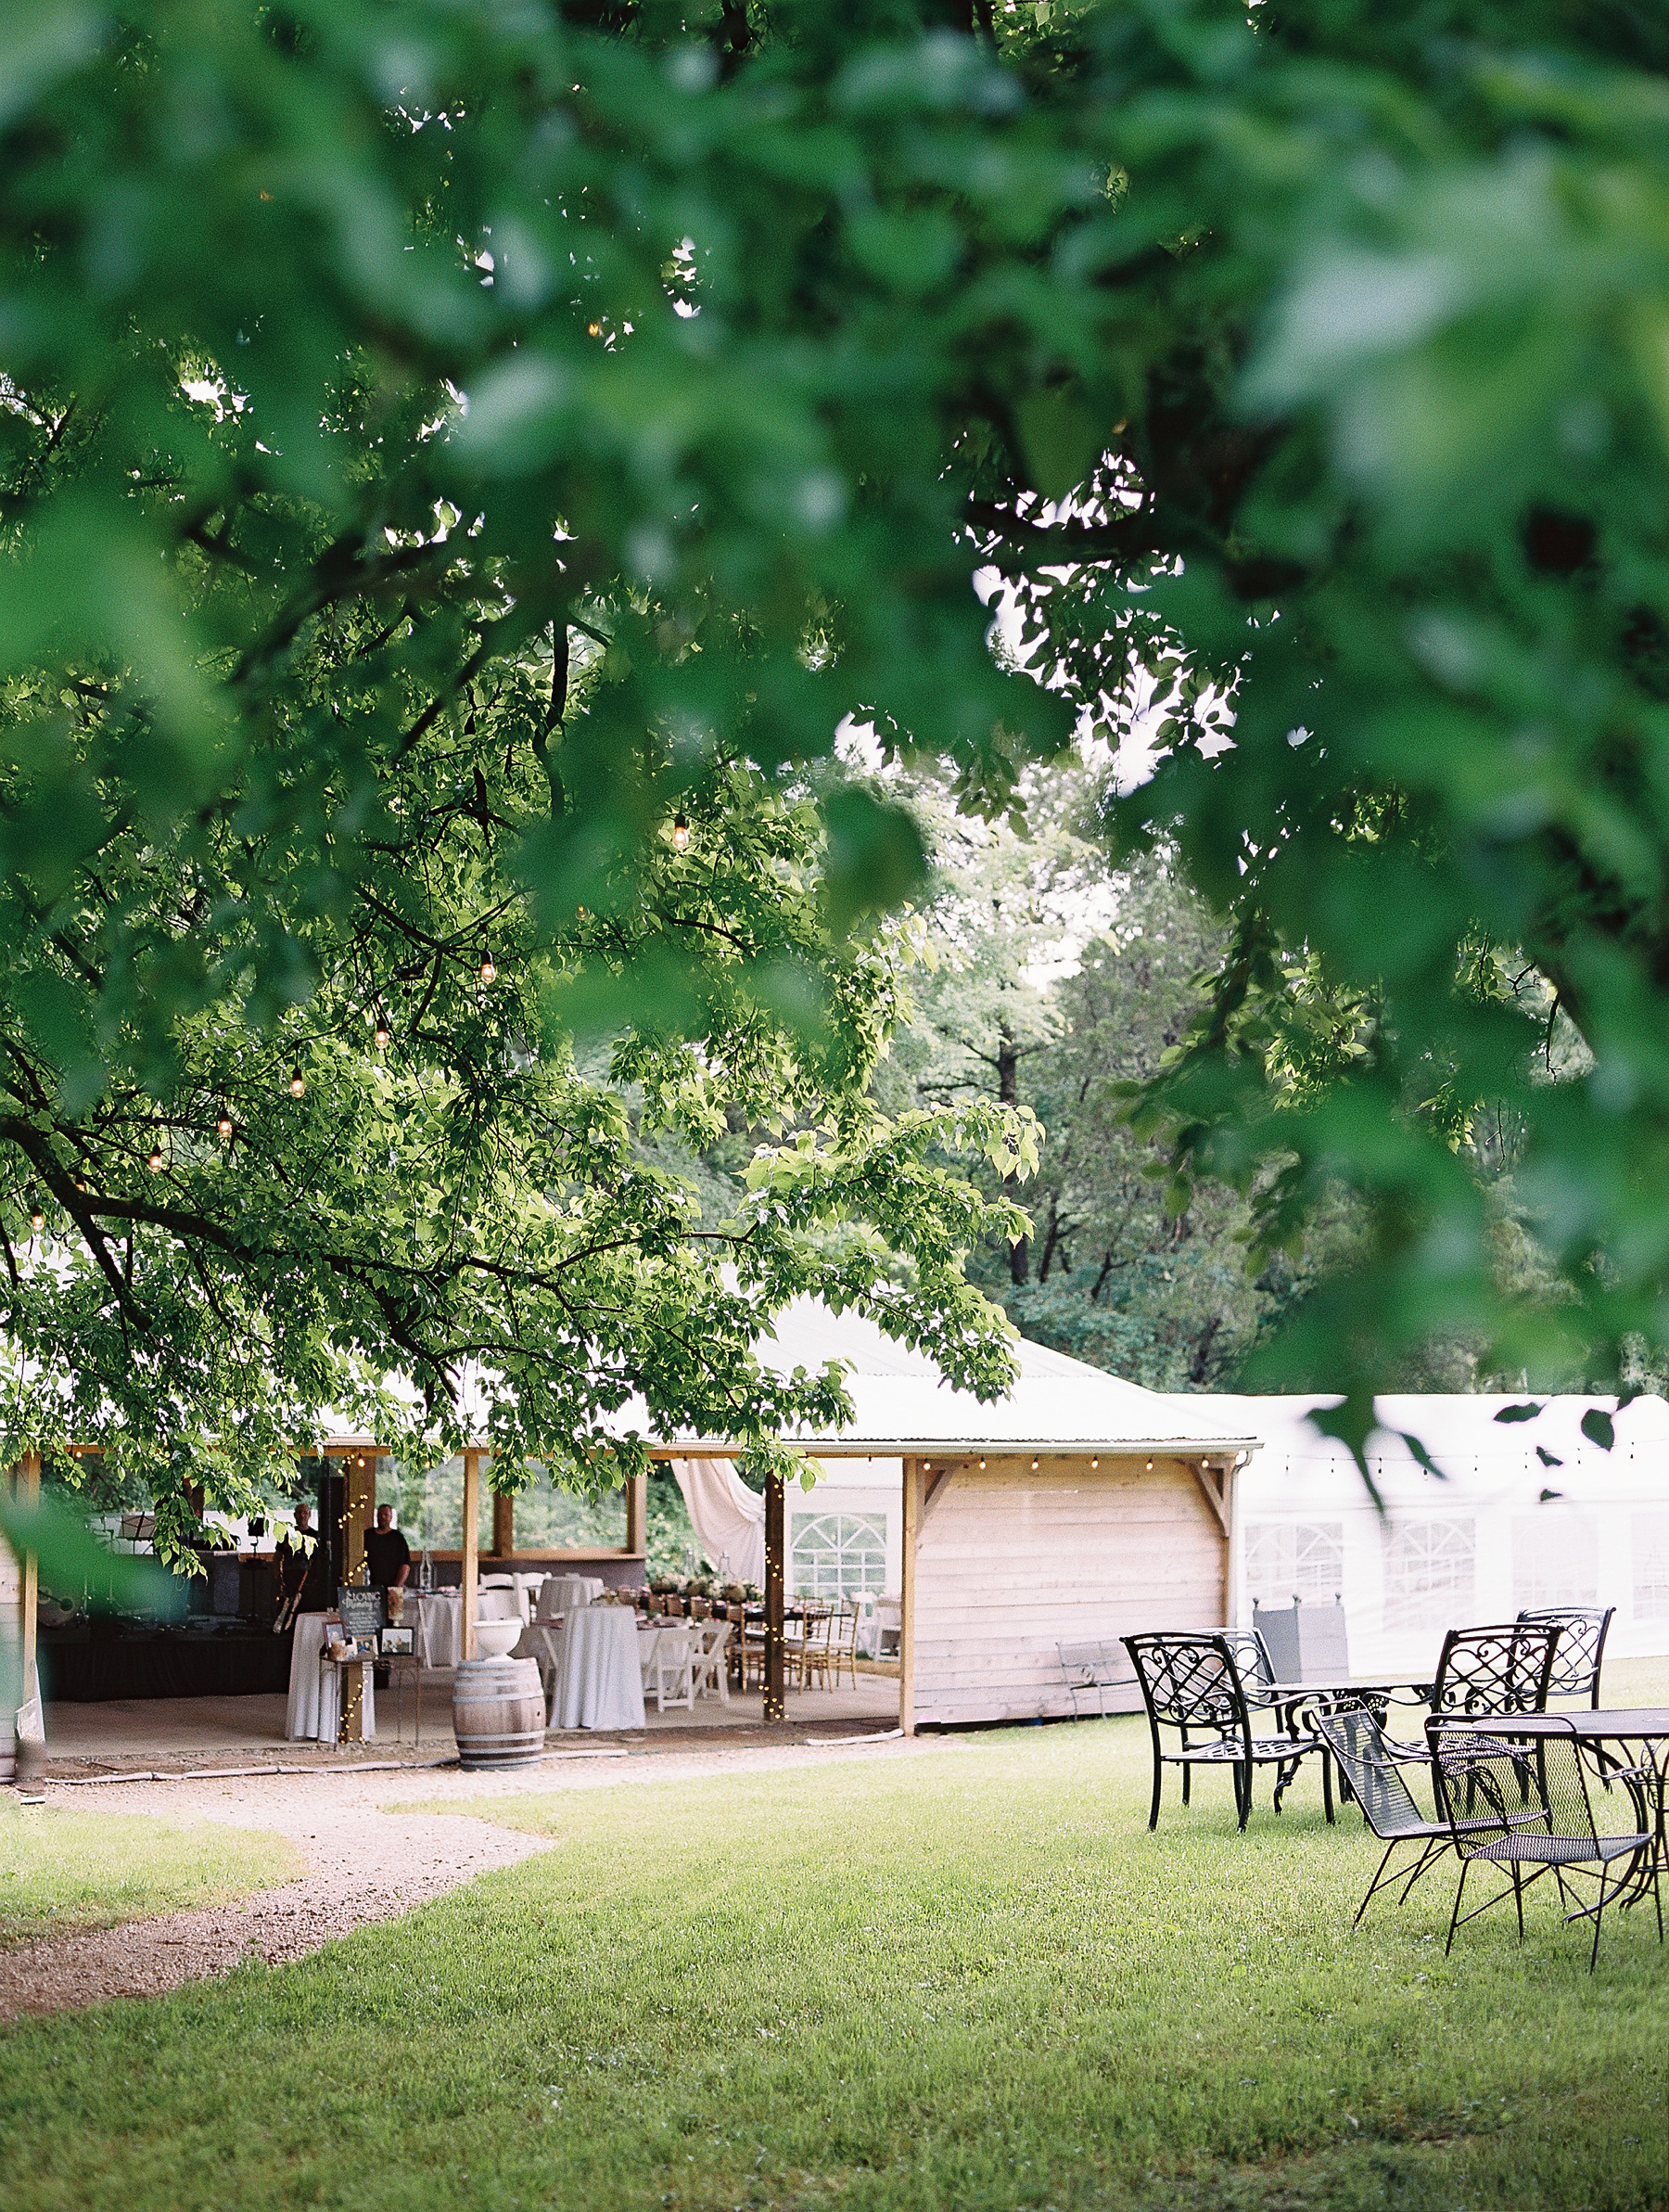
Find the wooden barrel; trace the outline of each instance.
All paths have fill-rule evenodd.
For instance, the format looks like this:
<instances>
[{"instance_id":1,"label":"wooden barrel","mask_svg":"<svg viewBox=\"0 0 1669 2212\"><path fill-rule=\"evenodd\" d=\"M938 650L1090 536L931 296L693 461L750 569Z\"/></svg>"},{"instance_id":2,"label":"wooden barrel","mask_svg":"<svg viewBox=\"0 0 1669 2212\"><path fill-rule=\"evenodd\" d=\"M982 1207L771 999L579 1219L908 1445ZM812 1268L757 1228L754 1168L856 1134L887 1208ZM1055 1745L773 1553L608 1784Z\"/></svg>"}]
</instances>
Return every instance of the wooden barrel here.
<instances>
[{"instance_id":1,"label":"wooden barrel","mask_svg":"<svg viewBox=\"0 0 1669 2212\"><path fill-rule=\"evenodd\" d=\"M460 1662L455 1670L452 1717L462 1766L467 1769L511 1767L536 1762L542 1753L545 1724L544 1697L537 1661L497 1658Z\"/></svg>"}]
</instances>

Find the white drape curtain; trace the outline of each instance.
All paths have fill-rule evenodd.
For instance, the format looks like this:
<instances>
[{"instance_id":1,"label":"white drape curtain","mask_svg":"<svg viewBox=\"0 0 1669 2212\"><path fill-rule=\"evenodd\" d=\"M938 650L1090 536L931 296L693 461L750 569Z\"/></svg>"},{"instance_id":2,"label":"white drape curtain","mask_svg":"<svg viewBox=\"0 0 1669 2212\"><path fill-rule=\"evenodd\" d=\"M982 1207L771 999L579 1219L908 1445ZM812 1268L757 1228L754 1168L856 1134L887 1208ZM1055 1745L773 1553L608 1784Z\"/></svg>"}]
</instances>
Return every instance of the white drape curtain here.
<instances>
[{"instance_id":1,"label":"white drape curtain","mask_svg":"<svg viewBox=\"0 0 1669 2212\"><path fill-rule=\"evenodd\" d=\"M725 1579L762 1587L765 1579L764 1498L743 1482L729 1461L693 1459L670 1462L703 1554Z\"/></svg>"}]
</instances>

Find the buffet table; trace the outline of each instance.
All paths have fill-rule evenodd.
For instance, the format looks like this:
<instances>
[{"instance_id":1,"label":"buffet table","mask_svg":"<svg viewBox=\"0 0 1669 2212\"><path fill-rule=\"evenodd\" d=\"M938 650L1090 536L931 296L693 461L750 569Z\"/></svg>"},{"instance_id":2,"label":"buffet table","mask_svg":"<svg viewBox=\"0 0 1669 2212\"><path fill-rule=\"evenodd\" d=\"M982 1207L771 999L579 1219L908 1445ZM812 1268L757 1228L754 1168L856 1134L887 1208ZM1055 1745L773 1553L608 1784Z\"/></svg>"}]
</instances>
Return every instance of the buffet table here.
<instances>
[{"instance_id":1,"label":"buffet table","mask_svg":"<svg viewBox=\"0 0 1669 2212\"><path fill-rule=\"evenodd\" d=\"M635 1613L625 1606L591 1605L576 1608L568 1615L563 1633L550 1714L550 1726L559 1729L643 1730L645 1720Z\"/></svg>"}]
</instances>

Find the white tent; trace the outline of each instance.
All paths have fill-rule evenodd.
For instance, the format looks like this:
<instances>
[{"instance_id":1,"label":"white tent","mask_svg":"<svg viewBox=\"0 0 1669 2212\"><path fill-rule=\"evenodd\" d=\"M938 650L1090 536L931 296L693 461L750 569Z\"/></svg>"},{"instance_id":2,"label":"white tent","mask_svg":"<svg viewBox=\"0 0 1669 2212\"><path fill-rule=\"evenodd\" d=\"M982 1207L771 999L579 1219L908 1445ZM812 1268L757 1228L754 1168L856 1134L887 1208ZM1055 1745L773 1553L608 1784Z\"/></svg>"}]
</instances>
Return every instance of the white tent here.
<instances>
[{"instance_id":1,"label":"white tent","mask_svg":"<svg viewBox=\"0 0 1669 2212\"><path fill-rule=\"evenodd\" d=\"M1669 1405L1651 1396L1617 1412L1610 1451L1581 1432L1595 1399L1436 1395L1384 1395L1366 1457L1385 1512L1377 1509L1348 1453L1309 1426L1309 1409L1339 1402L1335 1397L1214 1397L1219 1417L1263 1440L1239 1483L1232 1572L1239 1619L1250 1622L1253 1604L1343 1598L1354 1666L1370 1672L1427 1662L1448 1626L1512 1617L1521 1607L1573 1604L1615 1605L1610 1655L1669 1653ZM1537 1419L1502 1423L1497 1413L1525 1402L1543 1405ZM1401 1438L1414 1435L1441 1473L1427 1472Z\"/></svg>"},{"instance_id":2,"label":"white tent","mask_svg":"<svg viewBox=\"0 0 1669 2212\"><path fill-rule=\"evenodd\" d=\"M837 1314L820 1301L804 1297L785 1308L754 1347L762 1364L785 1376L799 1366L815 1373L832 1359L843 1363L855 1419L843 1429L786 1431L783 1439L817 1456L873 1457L953 1451L982 1444L1006 1451L1103 1449L1129 1452L1249 1450L1251 1441L1218 1398L1153 1392L1021 1336L1013 1341L1019 1374L1006 1395L989 1405L943 1381L930 1358L887 1336L876 1323L852 1312ZM711 1436L680 1443L692 1455L730 1455L734 1448L727 1439ZM634 1408L618 1417L629 1426Z\"/></svg>"}]
</instances>

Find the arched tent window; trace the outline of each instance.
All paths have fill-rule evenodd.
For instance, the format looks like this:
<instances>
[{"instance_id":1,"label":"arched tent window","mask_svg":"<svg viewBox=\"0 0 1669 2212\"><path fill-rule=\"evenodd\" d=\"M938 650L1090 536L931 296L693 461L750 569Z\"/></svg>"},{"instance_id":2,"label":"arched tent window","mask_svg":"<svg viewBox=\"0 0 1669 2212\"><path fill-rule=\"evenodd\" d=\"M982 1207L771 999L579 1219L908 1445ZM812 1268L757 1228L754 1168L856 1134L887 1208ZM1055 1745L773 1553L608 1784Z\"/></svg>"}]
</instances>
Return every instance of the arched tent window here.
<instances>
[{"instance_id":1,"label":"arched tent window","mask_svg":"<svg viewBox=\"0 0 1669 2212\"><path fill-rule=\"evenodd\" d=\"M1421 1518L1396 1523L1388 1536L1385 1563L1384 1628L1445 1628L1463 1622L1473 1601L1476 1556L1475 1523L1469 1518Z\"/></svg>"},{"instance_id":2,"label":"arched tent window","mask_svg":"<svg viewBox=\"0 0 1669 2212\"><path fill-rule=\"evenodd\" d=\"M885 1521L883 1514L826 1512L795 1520L791 1545L790 1579L796 1594L840 1599L860 1592L880 1593L885 1588L886 1559Z\"/></svg>"},{"instance_id":3,"label":"arched tent window","mask_svg":"<svg viewBox=\"0 0 1669 2212\"><path fill-rule=\"evenodd\" d=\"M1633 1610L1636 1620L1669 1620L1669 1511L1650 1510L1634 1514L1632 1529L1634 1564Z\"/></svg>"},{"instance_id":4,"label":"arched tent window","mask_svg":"<svg viewBox=\"0 0 1669 2212\"><path fill-rule=\"evenodd\" d=\"M1246 1577L1249 1596L1266 1605L1284 1605L1294 1596L1306 1602L1329 1602L1342 1592L1344 1560L1343 1526L1342 1522L1248 1522L1245 1531Z\"/></svg>"}]
</instances>

